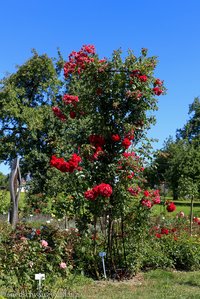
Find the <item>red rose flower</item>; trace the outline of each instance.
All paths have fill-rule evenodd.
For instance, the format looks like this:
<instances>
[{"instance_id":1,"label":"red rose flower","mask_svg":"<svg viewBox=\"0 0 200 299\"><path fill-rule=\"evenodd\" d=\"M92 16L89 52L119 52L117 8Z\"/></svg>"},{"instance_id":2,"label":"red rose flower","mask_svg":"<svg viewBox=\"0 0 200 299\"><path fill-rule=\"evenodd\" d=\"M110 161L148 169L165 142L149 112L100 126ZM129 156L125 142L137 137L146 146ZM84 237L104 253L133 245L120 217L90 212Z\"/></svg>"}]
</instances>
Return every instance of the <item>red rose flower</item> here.
<instances>
[{"instance_id":1,"label":"red rose flower","mask_svg":"<svg viewBox=\"0 0 200 299\"><path fill-rule=\"evenodd\" d=\"M99 135L98 135L93 134L89 136L89 142L95 146L98 147L98 146L101 147L105 144L105 140L103 136Z\"/></svg>"},{"instance_id":2,"label":"red rose flower","mask_svg":"<svg viewBox=\"0 0 200 299\"><path fill-rule=\"evenodd\" d=\"M134 130L132 130L126 134L125 137L129 139L129 140L133 140L134 138Z\"/></svg>"},{"instance_id":3,"label":"red rose flower","mask_svg":"<svg viewBox=\"0 0 200 299\"><path fill-rule=\"evenodd\" d=\"M161 238L163 236L159 233L157 233L154 235L158 238Z\"/></svg>"},{"instance_id":4,"label":"red rose flower","mask_svg":"<svg viewBox=\"0 0 200 299\"><path fill-rule=\"evenodd\" d=\"M147 76L145 75L140 75L139 78L141 82L146 82L147 80Z\"/></svg>"},{"instance_id":5,"label":"red rose flower","mask_svg":"<svg viewBox=\"0 0 200 299\"><path fill-rule=\"evenodd\" d=\"M57 158L57 157L53 155L51 158L50 165L56 168L62 172L72 172L77 169L78 169L79 165L78 165L81 161L81 156L80 158L77 154L73 154L70 159L69 161L66 161L62 158Z\"/></svg>"},{"instance_id":6,"label":"red rose flower","mask_svg":"<svg viewBox=\"0 0 200 299\"><path fill-rule=\"evenodd\" d=\"M139 186L138 186L134 188L132 187L130 187L127 189L130 194L134 196L137 196L141 190Z\"/></svg>"},{"instance_id":7,"label":"red rose flower","mask_svg":"<svg viewBox=\"0 0 200 299\"><path fill-rule=\"evenodd\" d=\"M196 224L200 224L200 218L196 217L193 217L193 222L198 223Z\"/></svg>"},{"instance_id":8,"label":"red rose flower","mask_svg":"<svg viewBox=\"0 0 200 299\"><path fill-rule=\"evenodd\" d=\"M176 210L176 207L174 203L172 202L167 205L167 210L168 212L172 212Z\"/></svg>"},{"instance_id":9,"label":"red rose flower","mask_svg":"<svg viewBox=\"0 0 200 299\"><path fill-rule=\"evenodd\" d=\"M36 229L36 233L35 231L36 235L40 235L41 233L42 232L38 229Z\"/></svg>"},{"instance_id":10,"label":"red rose flower","mask_svg":"<svg viewBox=\"0 0 200 299\"><path fill-rule=\"evenodd\" d=\"M68 95L70 94L65 94L63 97L63 102L67 105L71 104L76 105L77 102L79 102L79 100L78 96Z\"/></svg>"},{"instance_id":11,"label":"red rose flower","mask_svg":"<svg viewBox=\"0 0 200 299\"><path fill-rule=\"evenodd\" d=\"M76 112L72 111L70 111L70 116L73 120L76 116Z\"/></svg>"},{"instance_id":12,"label":"red rose flower","mask_svg":"<svg viewBox=\"0 0 200 299\"><path fill-rule=\"evenodd\" d=\"M95 54L95 49L94 45L83 45L82 47L82 51L84 51L90 54Z\"/></svg>"},{"instance_id":13,"label":"red rose flower","mask_svg":"<svg viewBox=\"0 0 200 299\"><path fill-rule=\"evenodd\" d=\"M145 198L146 197L150 196L150 195L149 191L145 190L144 193Z\"/></svg>"},{"instance_id":14,"label":"red rose flower","mask_svg":"<svg viewBox=\"0 0 200 299\"><path fill-rule=\"evenodd\" d=\"M122 146L126 148L124 149L128 149L131 144L131 142L128 138L124 138L122 142Z\"/></svg>"},{"instance_id":15,"label":"red rose flower","mask_svg":"<svg viewBox=\"0 0 200 299\"><path fill-rule=\"evenodd\" d=\"M161 230L161 234L169 235L167 234L169 234L169 230L165 228L162 228Z\"/></svg>"},{"instance_id":16,"label":"red rose flower","mask_svg":"<svg viewBox=\"0 0 200 299\"><path fill-rule=\"evenodd\" d=\"M100 183L102 184L98 185L98 191L101 196L106 197L110 197L112 193L112 187L108 184L104 183Z\"/></svg>"},{"instance_id":17,"label":"red rose flower","mask_svg":"<svg viewBox=\"0 0 200 299\"><path fill-rule=\"evenodd\" d=\"M95 190L91 189L85 192L84 193L84 197L89 200L94 201L96 199L97 195L94 191Z\"/></svg>"},{"instance_id":18,"label":"red rose flower","mask_svg":"<svg viewBox=\"0 0 200 299\"><path fill-rule=\"evenodd\" d=\"M86 66L94 61L94 58L92 57L95 53L95 49L93 45L84 45L79 52L74 51L73 50L69 56L69 61L66 62L64 66L64 74L67 79L69 75L73 73L76 73L81 74L81 73L86 67Z\"/></svg>"},{"instance_id":19,"label":"red rose flower","mask_svg":"<svg viewBox=\"0 0 200 299\"><path fill-rule=\"evenodd\" d=\"M55 116L57 116L61 121L65 121L66 119L66 117L62 112L59 107L55 106L56 107L52 107L52 110Z\"/></svg>"},{"instance_id":20,"label":"red rose flower","mask_svg":"<svg viewBox=\"0 0 200 299\"><path fill-rule=\"evenodd\" d=\"M116 142L120 141L120 136L117 134L115 134L111 136L112 141Z\"/></svg>"},{"instance_id":21,"label":"red rose flower","mask_svg":"<svg viewBox=\"0 0 200 299\"><path fill-rule=\"evenodd\" d=\"M104 154L104 152L102 148L98 146L95 151L93 155L92 156L93 159L96 160L102 155Z\"/></svg>"},{"instance_id":22,"label":"red rose flower","mask_svg":"<svg viewBox=\"0 0 200 299\"><path fill-rule=\"evenodd\" d=\"M159 79L156 79L154 83L154 86L162 86L163 83L164 82Z\"/></svg>"},{"instance_id":23,"label":"red rose flower","mask_svg":"<svg viewBox=\"0 0 200 299\"><path fill-rule=\"evenodd\" d=\"M125 152L121 155L124 155L122 156L128 159L130 157L134 157L135 156L135 152L127 153Z\"/></svg>"},{"instance_id":24,"label":"red rose flower","mask_svg":"<svg viewBox=\"0 0 200 299\"><path fill-rule=\"evenodd\" d=\"M158 87L154 87L153 90L154 94L158 96L162 94L163 92L163 90Z\"/></svg>"}]
</instances>

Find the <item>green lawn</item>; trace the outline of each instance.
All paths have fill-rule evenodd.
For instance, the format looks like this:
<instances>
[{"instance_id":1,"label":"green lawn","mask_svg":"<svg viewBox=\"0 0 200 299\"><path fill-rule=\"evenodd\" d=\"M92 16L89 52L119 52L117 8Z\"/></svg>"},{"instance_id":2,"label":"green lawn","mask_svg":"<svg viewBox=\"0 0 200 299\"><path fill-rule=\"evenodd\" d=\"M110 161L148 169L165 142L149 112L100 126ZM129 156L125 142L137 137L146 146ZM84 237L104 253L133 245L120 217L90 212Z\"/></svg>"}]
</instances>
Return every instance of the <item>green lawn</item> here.
<instances>
[{"instance_id":1,"label":"green lawn","mask_svg":"<svg viewBox=\"0 0 200 299\"><path fill-rule=\"evenodd\" d=\"M140 274L131 280L122 282L117 282L107 281L84 283L84 285L74 285L73 292L78 296L74 298L85 299L134 299L176 299L190 299L194 298L196 299L200 299L200 271L196 272L178 272L159 270L155 270L149 272Z\"/></svg>"},{"instance_id":2,"label":"green lawn","mask_svg":"<svg viewBox=\"0 0 200 299\"><path fill-rule=\"evenodd\" d=\"M176 206L176 210L173 212L169 213L166 211L166 207L162 205L158 205L153 207L153 215L159 215L161 213L165 214L169 216L169 215L174 217L175 215L181 211L185 213L186 216L189 216L190 214L190 207L189 202L185 202L185 206L184 203L184 201L180 202L174 202ZM200 217L200 203L198 202L196 202L196 206L194 203L193 212L194 216L199 217Z\"/></svg>"},{"instance_id":3,"label":"green lawn","mask_svg":"<svg viewBox=\"0 0 200 299\"><path fill-rule=\"evenodd\" d=\"M83 276L77 276L70 282L72 283L66 282L60 289L58 284L52 286L48 297L44 298L55 298L98 299L200 299L200 271L190 272L182 272L170 270L163 270L157 269L144 273L140 273L131 279L129 280L119 282L110 280L93 281ZM11 298L6 295L6 288L0 290L0 298ZM14 297L18 298L17 290L16 293ZM45 280L42 285L45 286ZM29 299L34 297L25 297ZM33 295L37 295L35 292ZM5 297L1 297L2 294Z\"/></svg>"}]
</instances>

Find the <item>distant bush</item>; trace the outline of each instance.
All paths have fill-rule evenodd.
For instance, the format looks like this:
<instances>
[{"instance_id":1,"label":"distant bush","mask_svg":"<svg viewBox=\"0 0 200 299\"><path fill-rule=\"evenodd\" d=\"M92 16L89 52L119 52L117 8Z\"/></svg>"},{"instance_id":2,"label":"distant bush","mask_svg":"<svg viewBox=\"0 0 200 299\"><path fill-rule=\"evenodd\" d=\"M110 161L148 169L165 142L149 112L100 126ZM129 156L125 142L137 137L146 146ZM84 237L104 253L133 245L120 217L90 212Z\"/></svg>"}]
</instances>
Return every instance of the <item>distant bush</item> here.
<instances>
[{"instance_id":1,"label":"distant bush","mask_svg":"<svg viewBox=\"0 0 200 299\"><path fill-rule=\"evenodd\" d=\"M198 223L194 223L194 236L190 236L189 233L188 221L187 217L178 217L174 219L165 219L156 225L151 228L149 236L145 241L143 245L142 250L141 257L142 255L141 267L142 269L159 268L174 268L178 270L190 270L190 271L199 269L200 265L200 245L198 235L199 237L199 227Z\"/></svg>"}]
</instances>

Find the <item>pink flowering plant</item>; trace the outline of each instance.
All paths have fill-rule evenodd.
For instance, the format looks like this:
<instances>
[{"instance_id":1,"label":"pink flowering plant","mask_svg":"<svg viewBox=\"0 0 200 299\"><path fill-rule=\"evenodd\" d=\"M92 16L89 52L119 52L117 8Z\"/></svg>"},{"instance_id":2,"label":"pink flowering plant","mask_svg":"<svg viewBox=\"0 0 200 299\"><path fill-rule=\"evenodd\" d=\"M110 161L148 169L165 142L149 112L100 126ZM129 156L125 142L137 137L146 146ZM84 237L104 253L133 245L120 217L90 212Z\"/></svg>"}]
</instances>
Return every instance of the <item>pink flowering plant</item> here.
<instances>
[{"instance_id":1,"label":"pink flowering plant","mask_svg":"<svg viewBox=\"0 0 200 299\"><path fill-rule=\"evenodd\" d=\"M73 50L64 66L64 73L66 85L66 91L62 96L62 101L52 108L55 117L66 123L66 138L69 142L67 146L62 145L56 147L54 155L50 159L51 166L64 173L70 179L66 190L66 196L73 196L74 213L82 240L88 233L89 224L93 226L93 232L92 253L96 258L98 247L96 235L100 232L103 237L102 248L107 252L106 261L108 267L111 271L118 267L128 267L126 259L130 234L124 229L130 218L134 220L132 225L136 225L136 218L138 227L143 227L148 220L152 207L160 203L159 190L144 190L143 162L134 149L137 143L143 140L147 130L154 121L153 117L147 112L157 110L157 97L165 93L165 88L162 80L154 77L154 72L157 62L156 57L147 57L147 49L142 49L141 54L138 58L129 50L127 57L122 60L121 51L114 51L111 59L104 58L100 59L93 45L85 45L77 52Z\"/></svg>"},{"instance_id":2,"label":"pink flowering plant","mask_svg":"<svg viewBox=\"0 0 200 299\"><path fill-rule=\"evenodd\" d=\"M1 239L0 262L1 284L5 286L9 290L20 292L37 291L37 285L34 279L34 275L37 273L45 273L47 288L55 284L58 279L68 279L75 263L73 262L74 247L79 238L75 230L60 230L58 227L47 225L37 228L33 228L29 225L19 224L14 231L10 230L5 233L1 230ZM45 283L44 285L44 291L45 289Z\"/></svg>"}]
</instances>

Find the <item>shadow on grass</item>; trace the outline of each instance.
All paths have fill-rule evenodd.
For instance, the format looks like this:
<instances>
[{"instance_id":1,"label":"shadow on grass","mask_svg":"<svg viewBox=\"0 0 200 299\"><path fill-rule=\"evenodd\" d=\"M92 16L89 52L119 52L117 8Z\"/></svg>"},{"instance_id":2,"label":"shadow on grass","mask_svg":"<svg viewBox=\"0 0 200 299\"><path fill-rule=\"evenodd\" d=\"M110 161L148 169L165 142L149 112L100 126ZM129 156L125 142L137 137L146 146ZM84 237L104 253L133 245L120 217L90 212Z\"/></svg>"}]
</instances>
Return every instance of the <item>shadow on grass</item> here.
<instances>
[{"instance_id":1,"label":"shadow on grass","mask_svg":"<svg viewBox=\"0 0 200 299\"><path fill-rule=\"evenodd\" d=\"M177 282L176 284L188 286L200 288L200 284L193 281L187 281L185 282Z\"/></svg>"}]
</instances>

